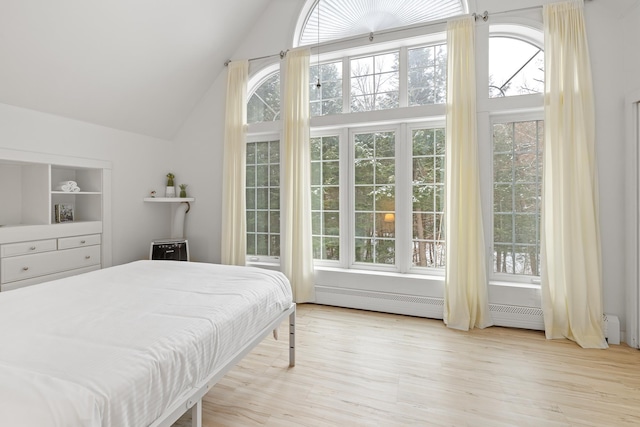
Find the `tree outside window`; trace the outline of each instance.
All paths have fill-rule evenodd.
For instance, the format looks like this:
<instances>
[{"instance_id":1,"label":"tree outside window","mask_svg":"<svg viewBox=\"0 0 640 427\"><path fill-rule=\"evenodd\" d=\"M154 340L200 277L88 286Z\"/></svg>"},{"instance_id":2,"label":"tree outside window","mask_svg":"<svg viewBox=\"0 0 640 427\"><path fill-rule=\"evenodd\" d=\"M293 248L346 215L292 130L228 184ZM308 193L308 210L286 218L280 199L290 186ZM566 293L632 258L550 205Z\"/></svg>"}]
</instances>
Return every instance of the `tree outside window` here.
<instances>
[{"instance_id":1,"label":"tree outside window","mask_svg":"<svg viewBox=\"0 0 640 427\"><path fill-rule=\"evenodd\" d=\"M314 259L339 261L340 251L340 192L339 181L340 175L339 136L327 136L323 137L311 138L311 179L312 229L313 249Z\"/></svg>"},{"instance_id":2,"label":"tree outside window","mask_svg":"<svg viewBox=\"0 0 640 427\"><path fill-rule=\"evenodd\" d=\"M442 268L445 264L444 217L445 134L444 129L415 129L412 134L413 148L412 200L413 204L413 249L412 264L417 267Z\"/></svg>"},{"instance_id":3,"label":"tree outside window","mask_svg":"<svg viewBox=\"0 0 640 427\"><path fill-rule=\"evenodd\" d=\"M493 125L493 164L494 168L493 215L494 239L494 272L522 275L540 276L540 212L542 177L543 121L524 121L498 124Z\"/></svg>"},{"instance_id":4,"label":"tree outside window","mask_svg":"<svg viewBox=\"0 0 640 427\"><path fill-rule=\"evenodd\" d=\"M354 174L355 206L354 213L355 233L354 237L355 253L355 262L394 265L395 259L395 132L376 132L358 134L354 135L354 145L355 155Z\"/></svg>"},{"instance_id":5,"label":"tree outside window","mask_svg":"<svg viewBox=\"0 0 640 427\"><path fill-rule=\"evenodd\" d=\"M355 112L381 110L399 107L399 52L395 52L351 59L351 111Z\"/></svg>"}]
</instances>

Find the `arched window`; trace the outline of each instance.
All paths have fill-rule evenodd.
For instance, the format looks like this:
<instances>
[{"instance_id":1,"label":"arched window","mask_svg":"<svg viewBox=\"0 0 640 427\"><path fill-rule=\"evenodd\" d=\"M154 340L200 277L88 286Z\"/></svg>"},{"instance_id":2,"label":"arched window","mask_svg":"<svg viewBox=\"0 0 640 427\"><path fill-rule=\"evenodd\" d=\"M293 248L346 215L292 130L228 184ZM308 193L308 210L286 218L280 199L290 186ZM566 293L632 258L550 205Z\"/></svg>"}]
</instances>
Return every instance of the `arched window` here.
<instances>
[{"instance_id":1,"label":"arched window","mask_svg":"<svg viewBox=\"0 0 640 427\"><path fill-rule=\"evenodd\" d=\"M489 50L489 96L493 98L540 93L544 92L544 56L542 35L541 31L523 25L501 24L495 24L490 27Z\"/></svg>"},{"instance_id":2,"label":"arched window","mask_svg":"<svg viewBox=\"0 0 640 427\"><path fill-rule=\"evenodd\" d=\"M501 37L490 37L489 44L489 93L491 98L536 93L542 93L544 89L544 54L542 49L530 43L511 37Z\"/></svg>"},{"instance_id":3,"label":"arched window","mask_svg":"<svg viewBox=\"0 0 640 427\"><path fill-rule=\"evenodd\" d=\"M258 76L255 80L258 80L258 83L254 85L255 89L250 94L247 106L247 123L254 123L268 121L280 120L280 71L272 71L263 77Z\"/></svg>"},{"instance_id":4,"label":"arched window","mask_svg":"<svg viewBox=\"0 0 640 427\"><path fill-rule=\"evenodd\" d=\"M303 46L375 32L429 22L467 13L466 1L460 0L380 0L376 1L358 0L312 0L307 2L300 16L296 30L295 46Z\"/></svg>"}]
</instances>

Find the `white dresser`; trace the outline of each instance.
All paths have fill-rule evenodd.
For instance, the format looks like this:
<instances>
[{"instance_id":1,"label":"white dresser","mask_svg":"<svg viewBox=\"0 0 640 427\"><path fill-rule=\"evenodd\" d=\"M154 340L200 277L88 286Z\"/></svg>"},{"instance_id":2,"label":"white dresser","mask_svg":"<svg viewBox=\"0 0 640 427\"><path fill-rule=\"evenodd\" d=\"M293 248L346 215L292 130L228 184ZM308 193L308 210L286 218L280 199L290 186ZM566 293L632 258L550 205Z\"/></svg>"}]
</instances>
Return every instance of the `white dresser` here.
<instances>
[{"instance_id":1,"label":"white dresser","mask_svg":"<svg viewBox=\"0 0 640 427\"><path fill-rule=\"evenodd\" d=\"M101 234L92 234L42 240L11 243L0 245L0 291L5 291L22 287L101 268Z\"/></svg>"},{"instance_id":2,"label":"white dresser","mask_svg":"<svg viewBox=\"0 0 640 427\"><path fill-rule=\"evenodd\" d=\"M0 182L11 182L10 186L0 187L0 292L111 266L110 194L111 166L110 162L12 150L0 149ZM73 208L73 220L58 223L55 212L60 203ZM73 192L61 190L59 183L74 181L80 188Z\"/></svg>"}]
</instances>

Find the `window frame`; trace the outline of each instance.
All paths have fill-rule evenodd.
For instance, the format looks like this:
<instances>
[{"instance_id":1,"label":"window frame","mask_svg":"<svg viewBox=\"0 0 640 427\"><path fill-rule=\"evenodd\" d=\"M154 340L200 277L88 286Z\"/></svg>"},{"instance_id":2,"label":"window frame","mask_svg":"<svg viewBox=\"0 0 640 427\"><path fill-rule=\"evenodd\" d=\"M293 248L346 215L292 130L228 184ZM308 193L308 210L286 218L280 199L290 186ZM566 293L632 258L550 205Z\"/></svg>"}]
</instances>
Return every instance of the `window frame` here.
<instances>
[{"instance_id":1,"label":"window frame","mask_svg":"<svg viewBox=\"0 0 640 427\"><path fill-rule=\"evenodd\" d=\"M264 134L260 134L248 135L246 139L246 144L253 143L279 141L280 158L281 160L282 147L283 147L281 135L280 133L266 133ZM246 253L247 263L277 264L280 262L280 256L256 255ZM282 183L282 169L280 166L279 182ZM282 212L282 201L280 196L280 202L279 211ZM280 231L279 235L282 236L282 224L280 224ZM245 216L246 214L246 207L245 209Z\"/></svg>"},{"instance_id":2,"label":"window frame","mask_svg":"<svg viewBox=\"0 0 640 427\"><path fill-rule=\"evenodd\" d=\"M429 34L411 28L398 31L394 36L383 37L380 42L365 43L361 40L346 40L333 44L333 49L323 46L319 48L319 58L312 53L311 67L316 66L318 59L320 64L343 61L343 112L339 114L310 117L311 137L340 134L340 180L342 189L350 184L343 181L353 179L349 170L353 161L351 132L361 132L365 129L377 129L392 126L398 126L402 135L395 140L408 142L396 148L396 220L411 223L411 199L408 194L400 197L402 191L411 193L410 177L411 165L411 154L399 156L398 148L409 151L411 129L445 127L445 104L408 106L407 49L438 45L446 42L445 24L437 24L428 27ZM483 207L483 224L488 252L486 259L489 282L501 284L532 284L539 287L539 278L534 276L524 279L510 275L502 276L493 274L493 169L492 132L494 120L543 120L543 94L527 94L501 98L489 98L488 85L488 47L489 37L494 35L509 36L537 45L542 45L541 23L534 20L505 15L492 17L492 25L477 25L477 49L479 53L486 53L486 58L482 55L476 55L477 79L478 141L480 161L481 196ZM399 75L400 79L400 107L392 109L350 113L350 59L356 56L372 56L397 49L400 51ZM396 228L396 268L355 268L351 261L355 259L352 248L348 241L353 237L352 213L345 211L346 206L352 207L352 194L341 190L340 241L340 261L314 260L315 266L365 274L406 274L410 277L430 277L439 284L444 276L444 268L417 268L412 266L411 250L407 256L402 256L401 245L412 245L411 227L405 227L405 231ZM248 124L248 133L251 137L271 133L281 134L282 125L279 121ZM271 72L279 71L284 62L267 65ZM349 155L349 162L344 162L345 155ZM254 83L257 74L249 80ZM279 260L266 260L278 264ZM345 257L347 247L349 256Z\"/></svg>"},{"instance_id":3,"label":"window frame","mask_svg":"<svg viewBox=\"0 0 640 427\"><path fill-rule=\"evenodd\" d=\"M544 111L541 109L537 111L517 112L506 112L496 113L490 116L489 126L491 158L490 167L490 196L488 205L489 219L484 221L489 223L490 234L484 234L488 237L486 244L489 249L487 255L487 270L490 282L507 283L533 284L540 285L540 276L494 272L493 264L494 242L493 229L494 231L494 217L493 212L494 200L493 187L494 183L493 140L493 128L495 124L504 124L517 122L538 121L544 121ZM544 135L542 135L543 143L544 148ZM542 175L539 180L542 182Z\"/></svg>"}]
</instances>

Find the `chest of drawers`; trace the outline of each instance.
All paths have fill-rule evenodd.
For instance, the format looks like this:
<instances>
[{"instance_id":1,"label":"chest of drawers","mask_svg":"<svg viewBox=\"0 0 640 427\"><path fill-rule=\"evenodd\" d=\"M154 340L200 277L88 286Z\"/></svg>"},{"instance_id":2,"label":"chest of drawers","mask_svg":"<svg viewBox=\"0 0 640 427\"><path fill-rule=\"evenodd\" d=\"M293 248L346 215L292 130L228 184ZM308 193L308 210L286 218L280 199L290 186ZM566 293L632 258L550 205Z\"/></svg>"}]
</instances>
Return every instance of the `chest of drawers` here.
<instances>
[{"instance_id":1,"label":"chest of drawers","mask_svg":"<svg viewBox=\"0 0 640 427\"><path fill-rule=\"evenodd\" d=\"M18 242L0 245L0 292L77 274L101 268L101 234L90 234L32 241Z\"/></svg>"}]
</instances>

